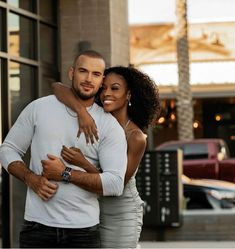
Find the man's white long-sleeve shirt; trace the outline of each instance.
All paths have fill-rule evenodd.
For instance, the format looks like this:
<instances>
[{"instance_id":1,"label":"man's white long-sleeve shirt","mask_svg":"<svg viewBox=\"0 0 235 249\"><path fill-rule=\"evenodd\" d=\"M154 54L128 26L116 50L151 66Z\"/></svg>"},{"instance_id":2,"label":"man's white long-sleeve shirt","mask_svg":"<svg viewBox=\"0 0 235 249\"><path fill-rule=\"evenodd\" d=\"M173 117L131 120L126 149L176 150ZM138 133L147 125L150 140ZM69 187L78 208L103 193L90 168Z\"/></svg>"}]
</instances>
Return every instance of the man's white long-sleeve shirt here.
<instances>
[{"instance_id":1,"label":"man's white long-sleeve shirt","mask_svg":"<svg viewBox=\"0 0 235 249\"><path fill-rule=\"evenodd\" d=\"M76 113L57 100L53 94L36 100L29 104L22 112L8 134L0 148L0 163L7 169L9 164L14 161L22 160L21 158L25 153L31 144L31 154L30 169L37 174L41 174L42 170L41 159L47 159L47 153L60 157L60 153L63 145L67 147L78 147L90 162L97 166L100 165L103 171L100 175L102 183L103 191L103 196L115 195L119 195L123 192L124 179L127 163L127 146L124 131L115 118L110 114L104 112L102 108L95 104L88 108L89 112L95 120L99 134L99 141L87 146L84 134L77 138L78 124ZM87 191L70 183L59 182L59 187L54 197L46 202L42 201L32 190L28 188L26 198L25 215L25 219L31 221L35 221L49 226L73 228L79 228L92 226L99 223L99 206L96 194Z\"/></svg>"}]
</instances>

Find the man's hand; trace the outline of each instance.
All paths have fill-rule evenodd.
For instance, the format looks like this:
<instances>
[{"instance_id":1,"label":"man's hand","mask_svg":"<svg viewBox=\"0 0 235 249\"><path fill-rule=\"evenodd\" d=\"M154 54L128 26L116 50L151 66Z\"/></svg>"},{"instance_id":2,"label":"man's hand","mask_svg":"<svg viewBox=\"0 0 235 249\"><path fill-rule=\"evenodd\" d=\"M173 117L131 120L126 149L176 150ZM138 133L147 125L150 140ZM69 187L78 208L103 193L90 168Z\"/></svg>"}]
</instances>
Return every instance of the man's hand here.
<instances>
[{"instance_id":1,"label":"man's hand","mask_svg":"<svg viewBox=\"0 0 235 249\"><path fill-rule=\"evenodd\" d=\"M55 195L58 188L58 184L50 182L49 180L44 177L36 174L27 167L23 161L14 161L9 164L8 169L9 173L13 175L17 178L23 182L37 194L43 201L47 201L53 197Z\"/></svg>"},{"instance_id":2,"label":"man's hand","mask_svg":"<svg viewBox=\"0 0 235 249\"><path fill-rule=\"evenodd\" d=\"M48 160L43 160L41 161L43 169L42 175L48 179L51 180L57 181L61 181L62 177L61 176L62 172L65 170L65 166L61 159L53 155L49 154L48 155Z\"/></svg>"},{"instance_id":3,"label":"man's hand","mask_svg":"<svg viewBox=\"0 0 235 249\"><path fill-rule=\"evenodd\" d=\"M43 176L34 174L35 173L30 173L25 177L25 181L28 186L44 201L48 201L49 200L55 195L58 188L58 184L50 182L50 181Z\"/></svg>"}]
</instances>

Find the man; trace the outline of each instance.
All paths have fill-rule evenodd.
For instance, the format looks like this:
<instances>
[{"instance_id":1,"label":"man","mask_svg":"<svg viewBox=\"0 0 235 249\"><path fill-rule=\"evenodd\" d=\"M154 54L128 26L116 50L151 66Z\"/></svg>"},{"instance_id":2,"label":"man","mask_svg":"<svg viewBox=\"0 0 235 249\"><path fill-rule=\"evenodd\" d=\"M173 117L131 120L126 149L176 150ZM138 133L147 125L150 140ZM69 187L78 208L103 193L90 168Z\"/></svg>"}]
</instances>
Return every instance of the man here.
<instances>
[{"instance_id":1,"label":"man","mask_svg":"<svg viewBox=\"0 0 235 249\"><path fill-rule=\"evenodd\" d=\"M99 141L87 146L84 133L77 138L78 125L76 113L57 100L53 95L41 98L30 103L22 112L7 136L0 149L0 161L7 171L25 183L28 187L25 209L25 221L20 236L20 247L45 247L50 248L61 247L94 248L100 245L98 228L99 218L99 208L97 194L105 195L122 195L123 185L127 162L126 153L126 139L122 128L111 114L104 113L103 109L94 103L94 98L102 83L105 64L103 57L95 51L85 51L75 58L73 66L69 71L69 76L78 101L85 106L96 122L99 133ZM63 181L55 183L42 176L42 163L50 153L59 157L63 145L70 147L78 147L89 160L95 165L101 165L103 173L91 174L83 172L76 179L76 184L68 184L72 171L77 170L71 165L60 175ZM22 157L31 144L31 159L29 169L22 160Z\"/></svg>"}]
</instances>

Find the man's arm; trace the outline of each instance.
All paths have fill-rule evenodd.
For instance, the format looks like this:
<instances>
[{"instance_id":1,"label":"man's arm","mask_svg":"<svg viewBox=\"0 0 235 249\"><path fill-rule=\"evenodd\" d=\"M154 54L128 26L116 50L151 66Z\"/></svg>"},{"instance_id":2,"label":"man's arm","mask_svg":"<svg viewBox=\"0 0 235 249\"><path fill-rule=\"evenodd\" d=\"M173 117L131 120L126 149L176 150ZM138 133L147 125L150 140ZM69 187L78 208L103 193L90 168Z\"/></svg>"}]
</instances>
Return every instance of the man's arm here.
<instances>
[{"instance_id":1,"label":"man's arm","mask_svg":"<svg viewBox=\"0 0 235 249\"><path fill-rule=\"evenodd\" d=\"M90 164L88 169L95 168L89 173L87 173L80 170L71 170L71 175L69 179L69 182L74 184L88 191L102 195L103 191L102 190L102 185L98 172L99 172L95 167L94 165ZM43 160L41 161L43 169L42 175L48 179L51 180L57 181L61 181L62 179L62 174L65 170L65 166L61 159L53 155L49 154L48 155L48 160Z\"/></svg>"},{"instance_id":2,"label":"man's arm","mask_svg":"<svg viewBox=\"0 0 235 249\"><path fill-rule=\"evenodd\" d=\"M107 135L101 142L99 146L99 160L103 173L90 173L84 172L80 170L72 170L71 175L69 181L74 184L86 190L100 195L109 196L118 196L122 194L124 186L124 180L127 164L127 147L124 132L120 126L116 122L112 130L108 129ZM49 160L42 160L43 171L43 175L47 178L51 180L60 181L62 180L62 173L65 169L65 166L61 160L57 157L52 155L48 155Z\"/></svg>"},{"instance_id":3,"label":"man's arm","mask_svg":"<svg viewBox=\"0 0 235 249\"><path fill-rule=\"evenodd\" d=\"M71 172L70 179L69 177L69 182L74 184L88 191L95 193L99 195L103 195L103 191L102 184L99 173L94 172L90 173L84 172L80 170L76 170L72 169ZM43 173L42 174L44 177L50 180L58 181L62 181L62 174L65 170L65 166L61 159L53 155L49 154L48 155L48 160L42 160Z\"/></svg>"},{"instance_id":4,"label":"man's arm","mask_svg":"<svg viewBox=\"0 0 235 249\"><path fill-rule=\"evenodd\" d=\"M37 175L30 170L22 161L14 161L8 165L8 172L23 182L35 192L43 201L47 201L52 197L53 197L56 192L58 185L49 181L44 177L40 175Z\"/></svg>"},{"instance_id":5,"label":"man's arm","mask_svg":"<svg viewBox=\"0 0 235 249\"><path fill-rule=\"evenodd\" d=\"M88 191L101 195L113 196L117 196L122 194L124 182L123 178L116 174L111 172L99 173L89 173L78 170L72 169L70 179L69 177L69 182L74 184ZM65 169L65 166L59 158L51 155L49 160L42 160L43 172L43 176L50 180L58 181L62 181L62 174ZM105 187L109 189L104 192L103 189L104 181L105 183ZM102 181L103 176L103 182Z\"/></svg>"},{"instance_id":6,"label":"man's arm","mask_svg":"<svg viewBox=\"0 0 235 249\"><path fill-rule=\"evenodd\" d=\"M34 132L33 111L34 105L31 103L24 109L10 130L6 138L0 148L0 162L5 169L11 174L26 184L30 187L44 200L51 198L53 190L57 189L57 185L49 183L48 180L41 176L34 174L25 164L22 159L23 156L26 152L31 142Z\"/></svg>"},{"instance_id":7,"label":"man's arm","mask_svg":"<svg viewBox=\"0 0 235 249\"><path fill-rule=\"evenodd\" d=\"M100 177L100 175L96 173L91 173L83 172L79 170L72 170L71 175L70 182L88 191L95 193L99 195L103 195L103 191L102 184Z\"/></svg>"}]
</instances>

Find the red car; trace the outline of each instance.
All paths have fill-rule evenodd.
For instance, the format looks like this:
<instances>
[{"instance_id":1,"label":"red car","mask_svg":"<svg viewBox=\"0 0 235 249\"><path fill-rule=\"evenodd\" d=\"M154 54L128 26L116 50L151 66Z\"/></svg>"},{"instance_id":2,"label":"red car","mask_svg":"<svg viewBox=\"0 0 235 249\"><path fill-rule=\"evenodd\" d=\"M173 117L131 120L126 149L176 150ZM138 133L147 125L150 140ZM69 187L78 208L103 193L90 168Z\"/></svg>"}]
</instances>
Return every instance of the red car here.
<instances>
[{"instance_id":1,"label":"red car","mask_svg":"<svg viewBox=\"0 0 235 249\"><path fill-rule=\"evenodd\" d=\"M155 149L160 150L172 150L181 149L183 152L183 173L187 176L193 178L199 178L216 179L228 181L235 182L235 158L229 158L229 151L227 146L225 142L221 139L197 139L189 141L174 141L166 142L162 144Z\"/></svg>"}]
</instances>

